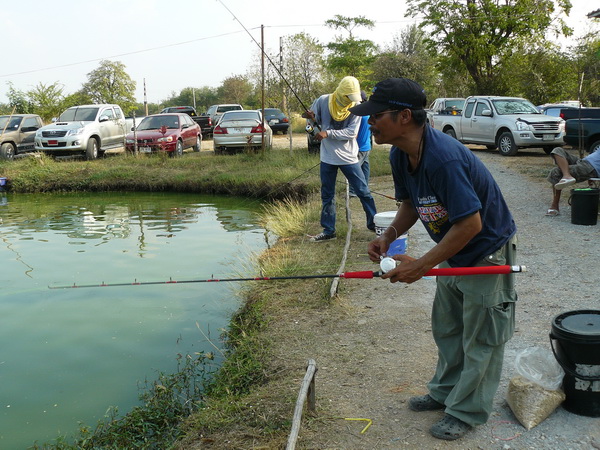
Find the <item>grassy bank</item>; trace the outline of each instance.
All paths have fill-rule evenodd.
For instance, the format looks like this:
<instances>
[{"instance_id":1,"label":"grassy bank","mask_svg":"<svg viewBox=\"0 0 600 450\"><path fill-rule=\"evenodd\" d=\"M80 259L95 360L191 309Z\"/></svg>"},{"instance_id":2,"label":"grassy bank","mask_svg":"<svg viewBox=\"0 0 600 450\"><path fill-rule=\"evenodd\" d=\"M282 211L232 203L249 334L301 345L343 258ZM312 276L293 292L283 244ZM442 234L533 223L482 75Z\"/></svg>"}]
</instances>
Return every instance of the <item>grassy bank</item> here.
<instances>
[{"instance_id":1,"label":"grassy bank","mask_svg":"<svg viewBox=\"0 0 600 450\"><path fill-rule=\"evenodd\" d=\"M318 162L317 156L299 151L290 156L289 152L274 151L267 154L245 154L217 156L211 152L187 153L181 158L170 158L165 155L142 155L138 156L119 154L94 161L68 160L56 160L43 155L34 155L12 161L0 161L0 176L7 178L9 191L19 193L30 193L80 191L166 191L232 195L272 199L292 197L303 198L318 189L318 169L313 169Z\"/></svg>"},{"instance_id":2,"label":"grassy bank","mask_svg":"<svg viewBox=\"0 0 600 450\"><path fill-rule=\"evenodd\" d=\"M146 383L140 395L141 404L125 416L118 416L118 410L110 408L104 419L95 426L82 425L76 438L61 438L37 448L169 448L175 439L179 440L178 448L194 448L201 445L212 445L216 448L248 447L253 435L279 446L287 439L297 391L296 381L283 361L273 361L272 348L278 344L270 330L278 325L281 314L302 316L305 312L320 314L330 307L328 297L329 282L322 280L304 280L300 283L291 280L273 283L243 285L245 303L233 317L223 337L226 344L226 361L217 373L213 371L210 355L184 355L179 372L172 374L159 374L157 381ZM39 193L51 191L178 191L241 195L272 200L263 212L262 219L266 227L279 236L278 243L255 259L256 271L273 276L331 273L336 271L342 255L343 239L319 244L308 243L306 234L319 232L320 205L317 155L309 155L306 149L298 149L291 157L288 149L273 151L264 155L215 156L211 152L187 153L180 159L165 158L159 155L138 157L118 155L95 161L57 161L40 155L0 163L0 176L8 177L10 190L16 193ZM379 148L370 153L373 176L389 173L387 149ZM338 234L345 234L344 211L339 209ZM224 435L230 443L223 444ZM341 197L338 206L343 207Z\"/></svg>"}]
</instances>

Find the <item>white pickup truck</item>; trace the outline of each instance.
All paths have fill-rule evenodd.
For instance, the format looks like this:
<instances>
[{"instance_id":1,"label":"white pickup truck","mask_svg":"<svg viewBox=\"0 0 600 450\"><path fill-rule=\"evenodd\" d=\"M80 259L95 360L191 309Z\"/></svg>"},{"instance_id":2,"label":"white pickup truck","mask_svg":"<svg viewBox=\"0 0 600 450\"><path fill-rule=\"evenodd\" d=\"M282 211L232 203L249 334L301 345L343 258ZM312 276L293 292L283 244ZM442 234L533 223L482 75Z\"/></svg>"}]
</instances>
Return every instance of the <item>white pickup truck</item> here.
<instances>
[{"instance_id":1,"label":"white pickup truck","mask_svg":"<svg viewBox=\"0 0 600 450\"><path fill-rule=\"evenodd\" d=\"M466 99L462 115L437 115L432 123L433 127L440 130L464 143L485 145L489 149L497 148L502 156L514 156L520 148L532 147L541 148L547 153L551 152L553 148L564 145L564 120L539 113L536 107L524 98L510 97L480 96L471 96Z\"/></svg>"},{"instance_id":2,"label":"white pickup truck","mask_svg":"<svg viewBox=\"0 0 600 450\"><path fill-rule=\"evenodd\" d=\"M122 110L118 105L108 104L100 104L96 105L85 105L71 107L64 111L54 123L38 129L35 136L35 150L54 155L83 154L89 161L103 155L106 150L123 147L126 133L126 122Z\"/></svg>"},{"instance_id":3,"label":"white pickup truck","mask_svg":"<svg viewBox=\"0 0 600 450\"><path fill-rule=\"evenodd\" d=\"M465 102L465 98L436 98L431 104L427 110L427 122L433 127L435 127L435 120L439 115L446 116L450 115L454 116L461 115Z\"/></svg>"}]
</instances>

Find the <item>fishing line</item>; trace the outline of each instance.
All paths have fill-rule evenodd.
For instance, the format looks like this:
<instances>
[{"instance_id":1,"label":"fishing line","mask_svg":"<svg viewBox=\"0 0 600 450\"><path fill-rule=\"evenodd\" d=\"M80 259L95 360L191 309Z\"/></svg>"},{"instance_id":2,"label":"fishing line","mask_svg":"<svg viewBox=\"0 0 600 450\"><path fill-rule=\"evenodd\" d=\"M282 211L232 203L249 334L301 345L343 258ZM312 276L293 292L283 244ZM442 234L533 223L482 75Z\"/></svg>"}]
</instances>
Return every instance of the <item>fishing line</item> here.
<instances>
[{"instance_id":1,"label":"fishing line","mask_svg":"<svg viewBox=\"0 0 600 450\"><path fill-rule=\"evenodd\" d=\"M134 282L114 283L107 283L80 285L48 286L49 289L87 288L108 287L117 287L151 285L164 285L198 283L233 282L256 281L272 281L285 280L341 278L368 279L379 277L394 267L381 265L381 271L362 271L346 272L337 274L307 275L276 276L272 277L266 276L239 278L225 278L221 279L212 277L207 279L176 280L139 282L135 279ZM526 271L526 267L518 265L500 265L498 266L458 267L444 268L434 268L425 273L424 276L455 276L517 273ZM391 259L386 257L384 260Z\"/></svg>"},{"instance_id":2,"label":"fishing line","mask_svg":"<svg viewBox=\"0 0 600 450\"><path fill-rule=\"evenodd\" d=\"M250 37L254 43L258 46L262 53L267 59L273 67L277 73L285 83L305 111L308 111L308 109L297 94L288 81L283 75L275 63L271 59L260 44L256 40L249 31L244 25L230 9L224 4L222 0L218 0L222 5L233 17L237 21Z\"/></svg>"}]
</instances>

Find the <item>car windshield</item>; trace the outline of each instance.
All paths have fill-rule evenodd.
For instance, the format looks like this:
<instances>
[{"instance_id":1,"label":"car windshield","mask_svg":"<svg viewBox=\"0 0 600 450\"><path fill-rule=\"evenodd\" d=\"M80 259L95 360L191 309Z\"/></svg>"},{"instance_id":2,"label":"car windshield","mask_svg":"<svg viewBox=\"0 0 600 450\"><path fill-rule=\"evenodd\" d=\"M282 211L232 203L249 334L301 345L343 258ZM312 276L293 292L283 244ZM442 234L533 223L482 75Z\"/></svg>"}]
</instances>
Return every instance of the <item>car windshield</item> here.
<instances>
[{"instance_id":1,"label":"car windshield","mask_svg":"<svg viewBox=\"0 0 600 450\"><path fill-rule=\"evenodd\" d=\"M95 120L99 110L99 108L95 107L88 107L84 108L74 107L75 108L70 108L63 112L58 119L59 122L85 121L93 121Z\"/></svg>"},{"instance_id":2,"label":"car windshield","mask_svg":"<svg viewBox=\"0 0 600 450\"><path fill-rule=\"evenodd\" d=\"M17 130L22 120L22 117L21 117L0 116L0 133L4 131L8 131Z\"/></svg>"},{"instance_id":3,"label":"car windshield","mask_svg":"<svg viewBox=\"0 0 600 450\"><path fill-rule=\"evenodd\" d=\"M174 115L166 115L164 116L149 116L142 120L137 129L138 131L149 130L157 130L164 126L165 126L169 129L175 129L179 128L179 124L178 117Z\"/></svg>"},{"instance_id":4,"label":"car windshield","mask_svg":"<svg viewBox=\"0 0 600 450\"><path fill-rule=\"evenodd\" d=\"M541 114L534 105L528 101L523 99L503 99L499 100L492 100L499 115L524 114Z\"/></svg>"},{"instance_id":5,"label":"car windshield","mask_svg":"<svg viewBox=\"0 0 600 450\"><path fill-rule=\"evenodd\" d=\"M222 118L223 121L228 121L249 120L260 120L260 117L257 111L237 111L235 112L229 112L223 115Z\"/></svg>"},{"instance_id":6,"label":"car windshield","mask_svg":"<svg viewBox=\"0 0 600 450\"><path fill-rule=\"evenodd\" d=\"M265 118L269 119L272 118L280 118L284 117L284 115L282 111L278 109L265 109Z\"/></svg>"}]
</instances>

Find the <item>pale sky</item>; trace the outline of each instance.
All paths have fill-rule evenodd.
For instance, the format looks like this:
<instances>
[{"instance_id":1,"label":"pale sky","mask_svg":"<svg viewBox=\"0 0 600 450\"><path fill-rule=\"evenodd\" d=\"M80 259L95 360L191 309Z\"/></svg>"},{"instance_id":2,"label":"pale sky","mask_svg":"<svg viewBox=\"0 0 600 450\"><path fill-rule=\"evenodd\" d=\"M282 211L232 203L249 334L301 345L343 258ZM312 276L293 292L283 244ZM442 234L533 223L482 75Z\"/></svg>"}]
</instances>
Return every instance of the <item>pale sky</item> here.
<instances>
[{"instance_id":1,"label":"pale sky","mask_svg":"<svg viewBox=\"0 0 600 450\"><path fill-rule=\"evenodd\" d=\"M26 91L41 83L48 85L57 82L64 86L64 94L70 94L78 90L87 79L87 74L98 67L102 59L122 62L128 75L137 82L136 101L144 101L143 83L145 78L148 103L157 103L186 87L219 86L226 77L246 74L259 49L243 27L260 43L260 26L264 25L265 45L270 54L278 54L279 38L304 31L324 43L332 41L336 33L322 24L337 14L349 17L363 16L376 22L375 30L357 30L356 35L361 38L370 39L380 46L390 45L394 36L414 21L404 17L405 3L401 0L330 0L293 2L268 0L185 0L170 2L158 0L22 0L3 3L0 24L5 43L0 71L0 102L6 102L7 83L12 82L15 88ZM572 0L573 8L567 21L578 36L598 27L585 15L600 7L587 0Z\"/></svg>"}]
</instances>

